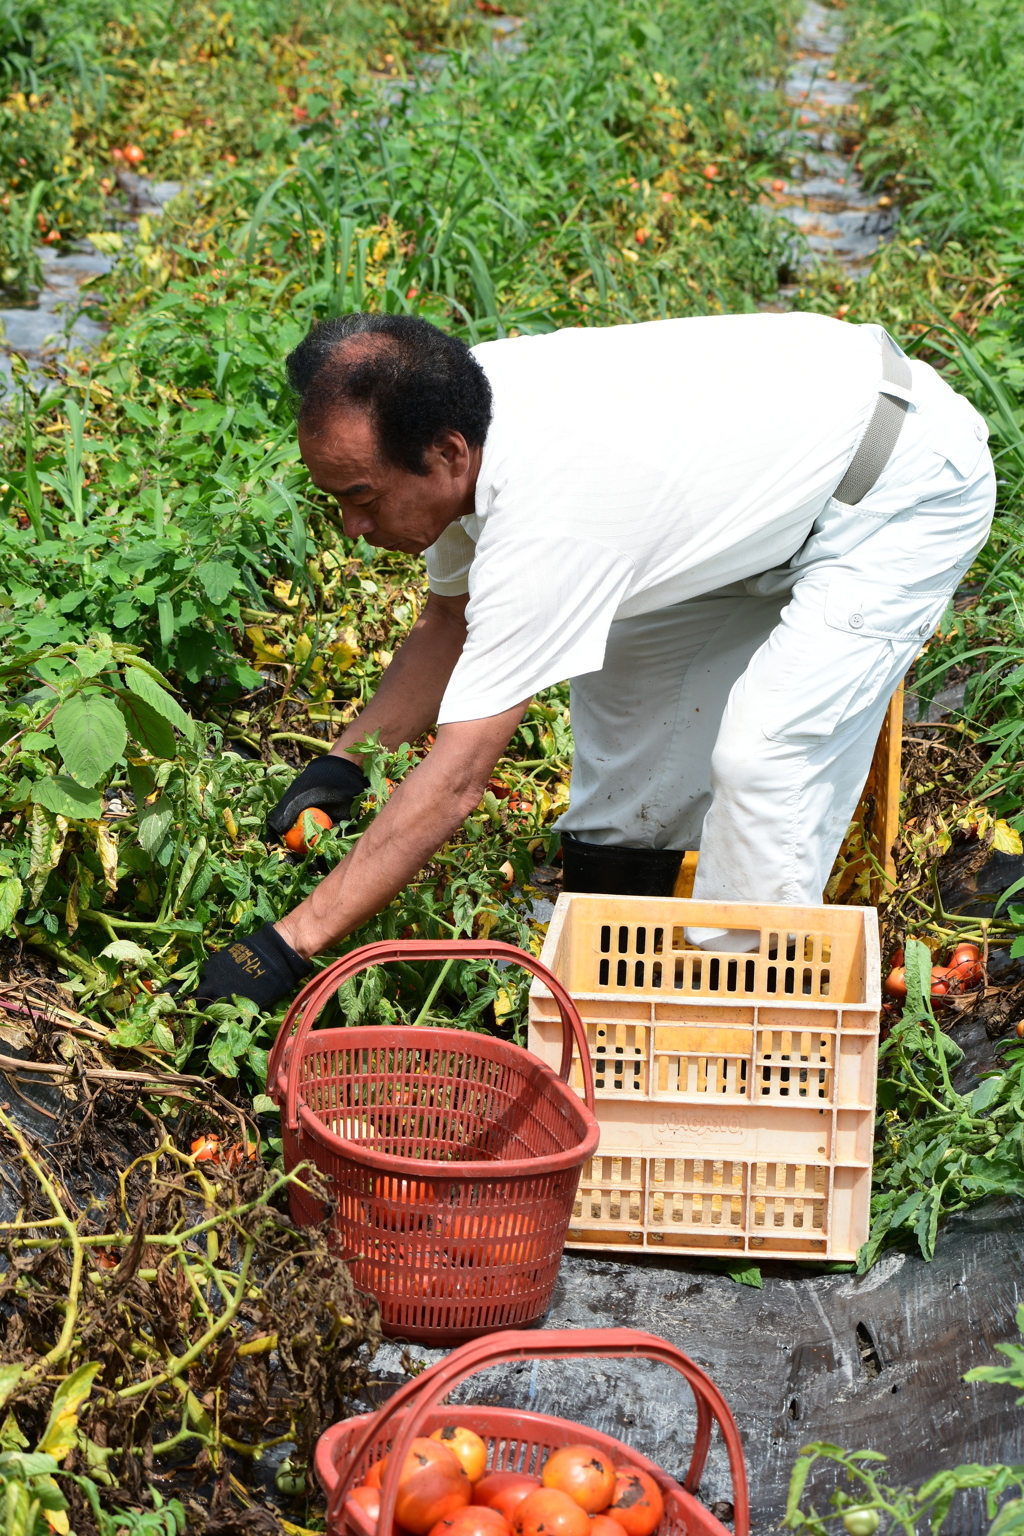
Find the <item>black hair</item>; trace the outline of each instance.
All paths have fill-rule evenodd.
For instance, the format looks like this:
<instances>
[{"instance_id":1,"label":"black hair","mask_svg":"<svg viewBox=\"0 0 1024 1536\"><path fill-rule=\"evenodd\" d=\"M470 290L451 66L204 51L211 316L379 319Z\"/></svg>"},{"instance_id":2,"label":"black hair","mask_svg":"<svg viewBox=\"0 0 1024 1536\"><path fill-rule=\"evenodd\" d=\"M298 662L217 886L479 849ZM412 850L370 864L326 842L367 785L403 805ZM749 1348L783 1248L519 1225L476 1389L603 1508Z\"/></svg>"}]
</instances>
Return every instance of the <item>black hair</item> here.
<instances>
[{"instance_id":1,"label":"black hair","mask_svg":"<svg viewBox=\"0 0 1024 1536\"><path fill-rule=\"evenodd\" d=\"M378 450L384 461L414 474L426 475L425 451L448 431L459 431L470 447L482 447L492 417L492 394L486 375L465 344L422 319L405 315L355 312L316 324L286 360L288 380L297 399L296 415L301 424L316 427L331 410L354 404L369 411L376 431Z\"/></svg>"}]
</instances>

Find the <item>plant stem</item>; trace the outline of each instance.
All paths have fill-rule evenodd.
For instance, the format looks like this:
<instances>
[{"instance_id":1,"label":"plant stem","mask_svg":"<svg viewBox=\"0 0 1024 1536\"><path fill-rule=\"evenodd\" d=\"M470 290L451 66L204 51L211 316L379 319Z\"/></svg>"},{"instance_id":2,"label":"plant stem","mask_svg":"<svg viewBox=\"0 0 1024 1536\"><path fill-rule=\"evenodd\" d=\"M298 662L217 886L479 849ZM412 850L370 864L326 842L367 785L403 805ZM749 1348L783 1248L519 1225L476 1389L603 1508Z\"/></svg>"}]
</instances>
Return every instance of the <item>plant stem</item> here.
<instances>
[{"instance_id":1,"label":"plant stem","mask_svg":"<svg viewBox=\"0 0 1024 1536\"><path fill-rule=\"evenodd\" d=\"M29 1366L20 1380L24 1382L62 1360L71 1347L78 1320L82 1273L84 1260L84 1244L76 1226L67 1215L53 1182L33 1156L21 1132L4 1111L0 1109L0 1125L15 1143L23 1160L36 1178L53 1210L56 1223L63 1228L72 1252L72 1267L68 1287L68 1298L61 1333L55 1346Z\"/></svg>"}]
</instances>

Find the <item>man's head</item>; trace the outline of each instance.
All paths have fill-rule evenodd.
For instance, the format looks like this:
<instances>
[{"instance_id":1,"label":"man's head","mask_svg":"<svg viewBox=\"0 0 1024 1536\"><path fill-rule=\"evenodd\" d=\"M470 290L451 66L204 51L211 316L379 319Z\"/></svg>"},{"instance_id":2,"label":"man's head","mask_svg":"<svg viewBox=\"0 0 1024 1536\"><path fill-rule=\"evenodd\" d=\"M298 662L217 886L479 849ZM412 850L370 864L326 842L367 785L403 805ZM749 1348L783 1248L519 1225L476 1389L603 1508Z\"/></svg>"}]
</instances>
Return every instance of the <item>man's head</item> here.
<instances>
[{"instance_id":1,"label":"man's head","mask_svg":"<svg viewBox=\"0 0 1024 1536\"><path fill-rule=\"evenodd\" d=\"M491 415L491 391L485 374L465 345L426 322L409 316L355 313L315 325L287 360L288 379L298 399L297 418L301 453L315 483L340 501L346 532L383 547L417 553L428 547L450 522L472 510L476 476Z\"/></svg>"}]
</instances>

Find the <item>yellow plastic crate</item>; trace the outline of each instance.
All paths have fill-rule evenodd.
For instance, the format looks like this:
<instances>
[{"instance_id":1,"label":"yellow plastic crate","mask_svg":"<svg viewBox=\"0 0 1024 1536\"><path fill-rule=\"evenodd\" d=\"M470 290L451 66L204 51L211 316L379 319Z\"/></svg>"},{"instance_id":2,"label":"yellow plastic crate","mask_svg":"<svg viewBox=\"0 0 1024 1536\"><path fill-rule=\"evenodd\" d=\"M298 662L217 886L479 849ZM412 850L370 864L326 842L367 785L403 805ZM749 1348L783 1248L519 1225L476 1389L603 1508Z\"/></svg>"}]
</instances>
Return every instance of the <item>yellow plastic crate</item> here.
<instances>
[{"instance_id":1,"label":"yellow plastic crate","mask_svg":"<svg viewBox=\"0 0 1024 1536\"><path fill-rule=\"evenodd\" d=\"M582 1173L567 1244L590 1251L625 1247L837 1260L853 1259L868 1233L880 994L876 911L861 907L786 907L573 893L559 897L541 958L572 994L587 1030L602 1137L598 1152ZM547 988L535 980L530 992L529 1047L557 1070L562 1043L557 1009ZM756 930L758 947L749 954L710 953L686 945L684 928L693 926ZM570 1081L581 1092L578 1059Z\"/></svg>"}]
</instances>

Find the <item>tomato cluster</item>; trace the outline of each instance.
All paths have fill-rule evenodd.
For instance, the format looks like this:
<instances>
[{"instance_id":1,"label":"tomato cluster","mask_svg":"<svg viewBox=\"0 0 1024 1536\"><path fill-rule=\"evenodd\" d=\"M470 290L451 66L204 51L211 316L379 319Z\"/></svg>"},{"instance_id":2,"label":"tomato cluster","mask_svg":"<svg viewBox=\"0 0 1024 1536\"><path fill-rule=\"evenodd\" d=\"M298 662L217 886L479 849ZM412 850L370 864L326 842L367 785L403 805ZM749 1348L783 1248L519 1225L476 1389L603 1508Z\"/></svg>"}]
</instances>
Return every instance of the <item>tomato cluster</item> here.
<instances>
[{"instance_id":1,"label":"tomato cluster","mask_svg":"<svg viewBox=\"0 0 1024 1536\"><path fill-rule=\"evenodd\" d=\"M221 1139L216 1133L205 1133L191 1142L191 1152L197 1162L210 1162L226 1166L229 1170L234 1171L240 1167L247 1156L249 1161L254 1161L257 1155L258 1147L256 1143L249 1143L244 1152L241 1143L230 1143L225 1146L221 1146Z\"/></svg>"},{"instance_id":2,"label":"tomato cluster","mask_svg":"<svg viewBox=\"0 0 1024 1536\"><path fill-rule=\"evenodd\" d=\"M930 994L933 1001L939 1001L949 996L973 990L981 984L983 977L983 967L979 947L965 941L954 948L946 965L932 966ZM888 998L901 1001L907 994L907 988L903 950L893 952L892 967L885 981L884 990Z\"/></svg>"},{"instance_id":3,"label":"tomato cluster","mask_svg":"<svg viewBox=\"0 0 1024 1536\"><path fill-rule=\"evenodd\" d=\"M395 1510L398 1525L412 1536L651 1536L662 1520L665 1503L655 1480L643 1470L617 1468L606 1453L585 1443L566 1446L549 1455L538 1476L512 1471L486 1471L487 1449L485 1442L467 1426L450 1424L413 1443L399 1477ZM381 1483L388 1457L373 1464L365 1481L349 1493L351 1503L373 1523L379 1519Z\"/></svg>"}]
</instances>

